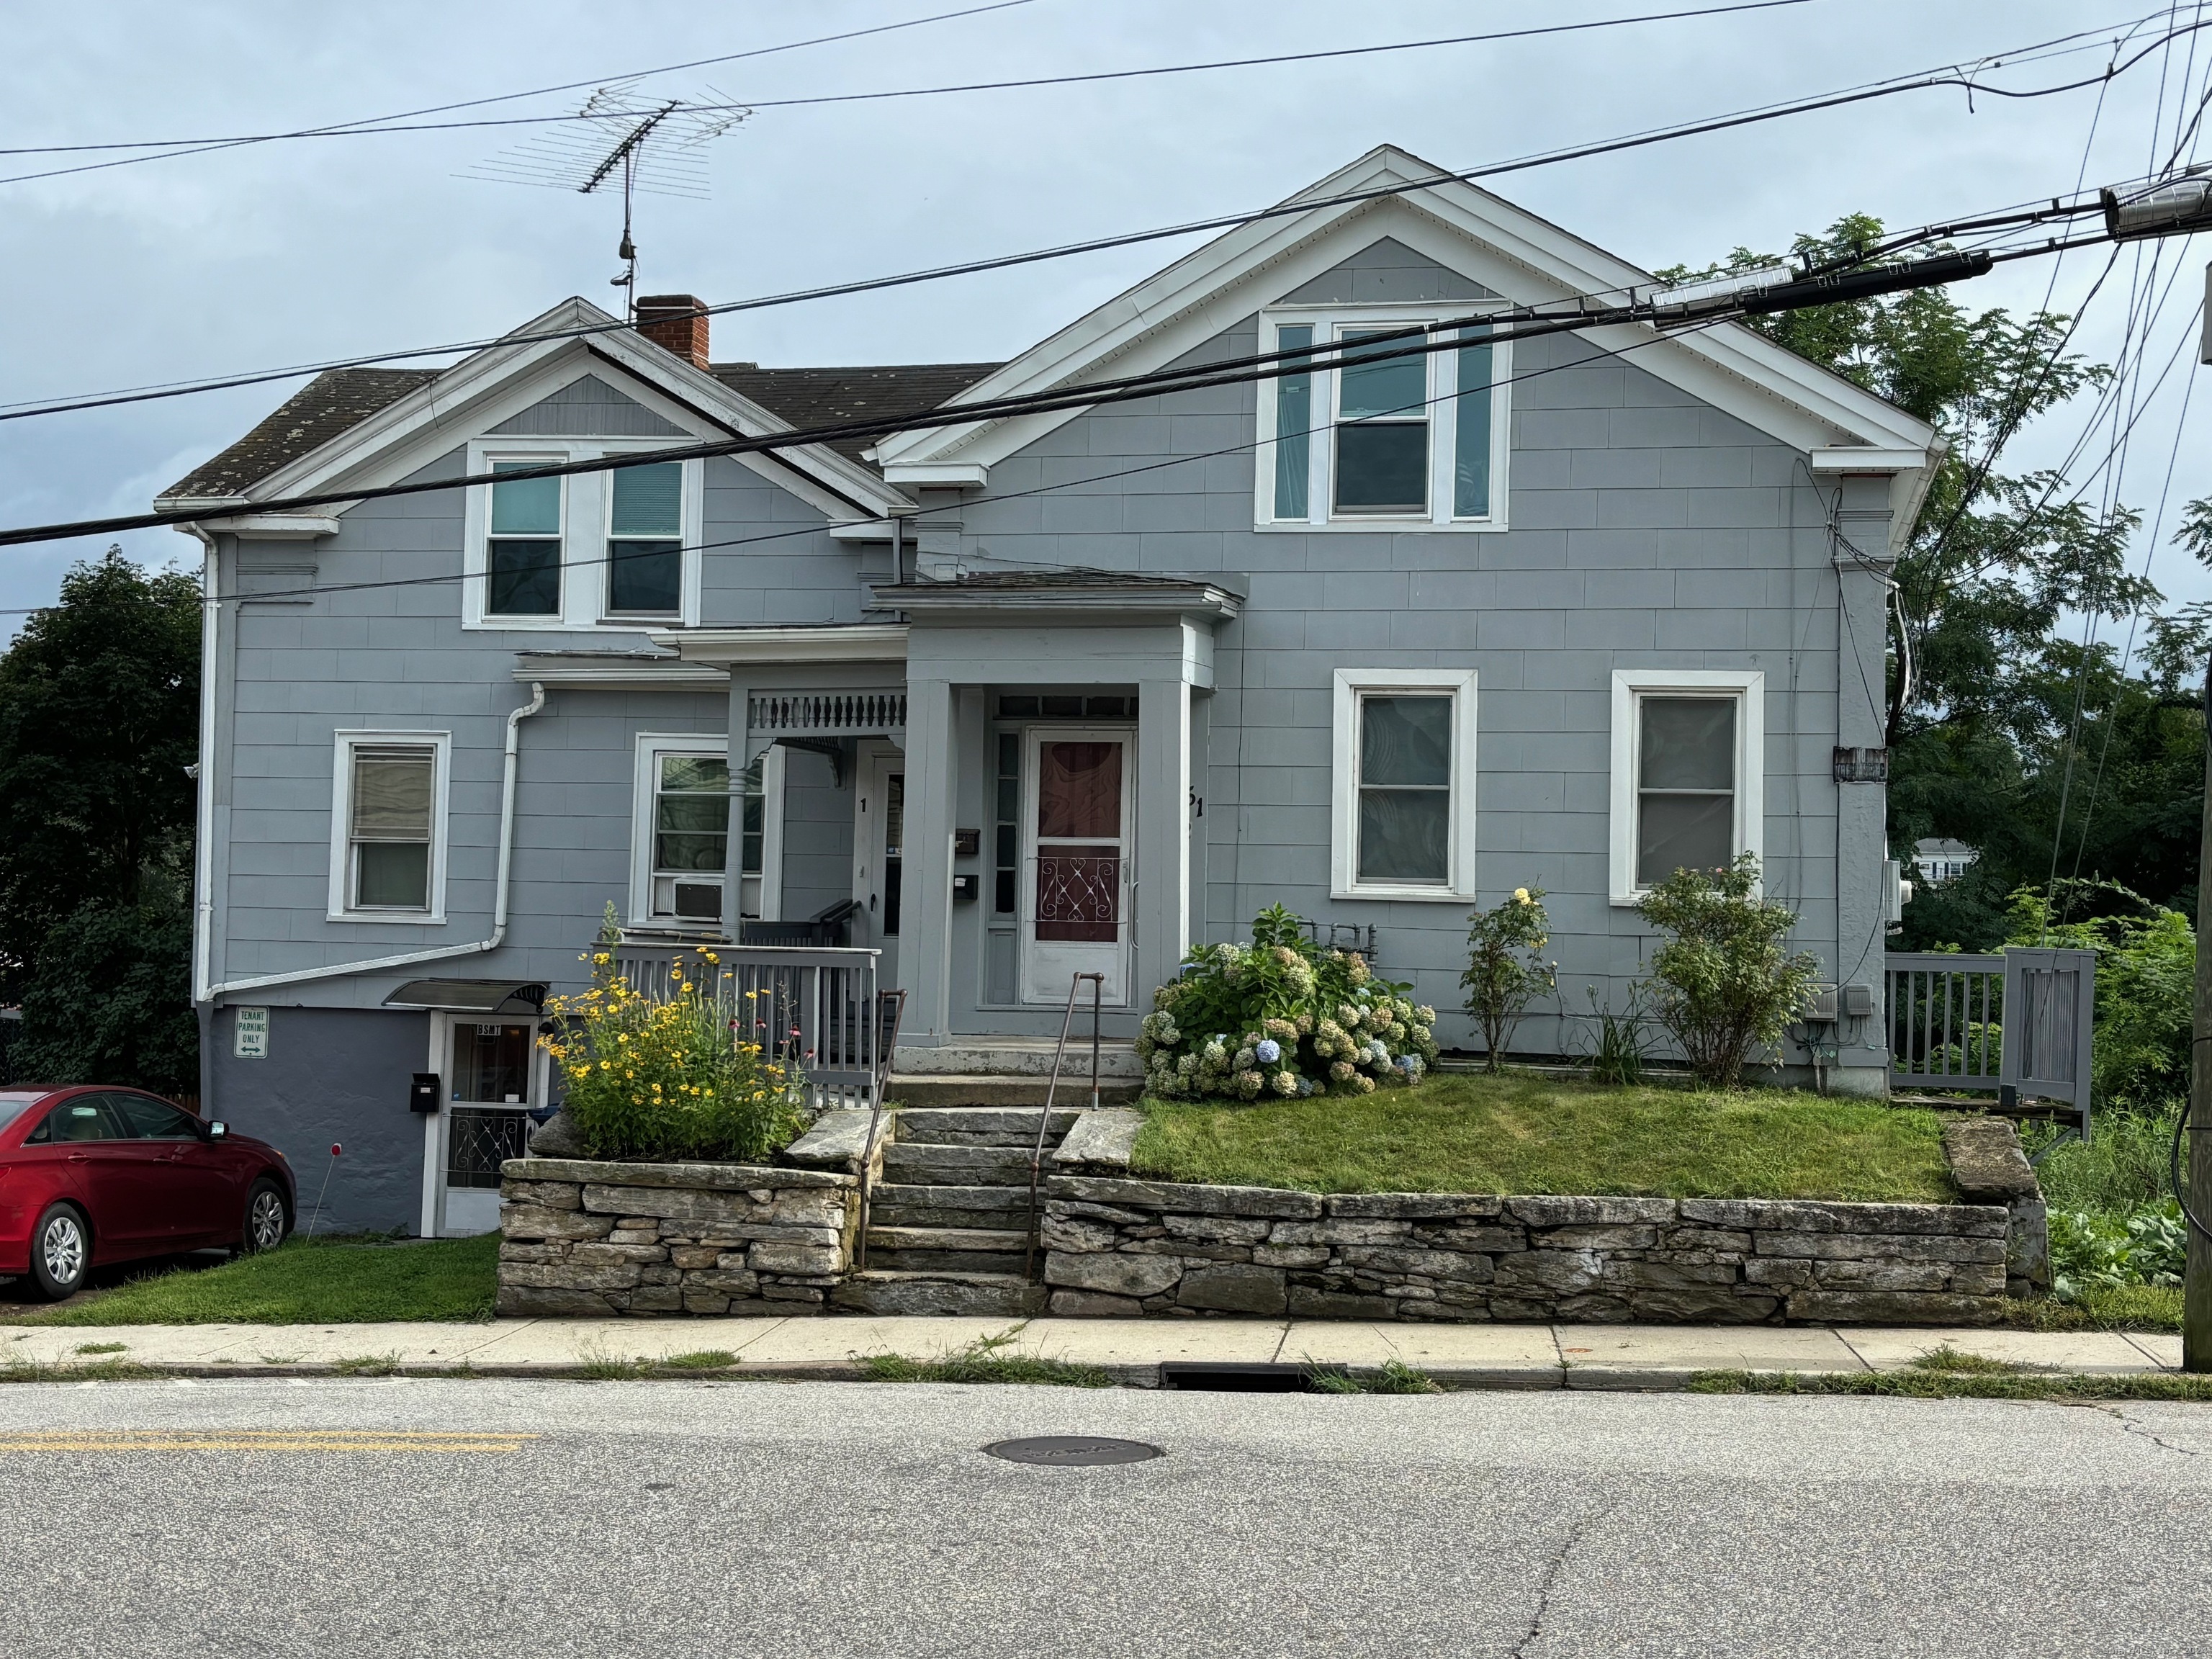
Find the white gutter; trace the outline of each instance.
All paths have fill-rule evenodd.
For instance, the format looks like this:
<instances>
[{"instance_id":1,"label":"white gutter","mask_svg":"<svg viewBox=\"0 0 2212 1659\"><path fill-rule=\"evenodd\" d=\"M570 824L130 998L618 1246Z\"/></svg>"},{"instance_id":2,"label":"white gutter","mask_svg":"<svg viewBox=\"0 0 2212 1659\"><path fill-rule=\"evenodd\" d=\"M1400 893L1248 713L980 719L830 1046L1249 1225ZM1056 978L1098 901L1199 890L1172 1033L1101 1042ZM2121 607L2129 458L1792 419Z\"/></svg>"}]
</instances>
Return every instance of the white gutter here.
<instances>
[{"instance_id":1,"label":"white gutter","mask_svg":"<svg viewBox=\"0 0 2212 1659\"><path fill-rule=\"evenodd\" d=\"M504 751L503 791L495 891L494 928L490 937L482 941L315 969L252 977L202 988L200 1000L209 1000L216 995L336 976L381 971L495 950L501 945L508 923L508 889L513 852L519 763L519 728L521 721L542 710L547 695L543 683L532 683L532 701L514 710L507 718Z\"/></svg>"}]
</instances>

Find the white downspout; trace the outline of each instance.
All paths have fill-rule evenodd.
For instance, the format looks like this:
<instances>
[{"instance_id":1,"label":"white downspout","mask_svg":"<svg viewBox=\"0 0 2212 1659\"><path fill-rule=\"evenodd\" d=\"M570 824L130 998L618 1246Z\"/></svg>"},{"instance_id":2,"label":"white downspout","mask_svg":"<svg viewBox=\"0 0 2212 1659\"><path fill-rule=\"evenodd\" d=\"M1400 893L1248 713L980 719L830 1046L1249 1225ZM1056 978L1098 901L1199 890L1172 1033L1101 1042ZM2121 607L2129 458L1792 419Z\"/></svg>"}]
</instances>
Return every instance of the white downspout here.
<instances>
[{"instance_id":1,"label":"white downspout","mask_svg":"<svg viewBox=\"0 0 2212 1659\"><path fill-rule=\"evenodd\" d=\"M508 922L508 887L513 851L519 765L519 727L521 721L542 710L547 696L543 683L532 683L532 699L508 714L505 740L502 804L495 888L494 928L490 937L482 941L313 969L242 979L206 988L205 997L324 978L385 970L495 950L502 943Z\"/></svg>"},{"instance_id":2,"label":"white downspout","mask_svg":"<svg viewBox=\"0 0 2212 1659\"><path fill-rule=\"evenodd\" d=\"M200 726L196 783L196 836L194 870L193 996L196 1006L210 1001L214 991L210 984L214 909L212 886L214 764L218 645L220 641L219 561L216 538L196 523L182 527L204 544L204 562Z\"/></svg>"}]
</instances>

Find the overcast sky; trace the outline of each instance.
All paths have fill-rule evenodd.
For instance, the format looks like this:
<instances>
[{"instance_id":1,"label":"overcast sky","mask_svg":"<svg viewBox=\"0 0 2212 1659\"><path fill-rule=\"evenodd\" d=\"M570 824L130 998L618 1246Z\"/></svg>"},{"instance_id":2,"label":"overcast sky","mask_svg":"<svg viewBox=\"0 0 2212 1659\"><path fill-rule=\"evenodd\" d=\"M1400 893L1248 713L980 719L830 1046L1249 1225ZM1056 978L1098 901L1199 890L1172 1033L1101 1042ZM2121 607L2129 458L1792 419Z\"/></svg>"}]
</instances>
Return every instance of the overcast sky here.
<instances>
[{"instance_id":1,"label":"overcast sky","mask_svg":"<svg viewBox=\"0 0 2212 1659\"><path fill-rule=\"evenodd\" d=\"M709 200L640 198L641 289L732 300L1177 222L1276 201L1384 141L1455 169L1997 53L2071 31L2139 18L2148 0L1810 0L1778 9L1553 37L1076 87L763 110L713 146ZM0 186L0 246L11 302L0 313L0 404L191 378L498 333L573 294L612 307L618 201L456 176L518 142L514 131L465 130L277 143ZM384 0L362 7L76 1L9 9L0 23L0 145L78 144L283 131L581 81L955 9L962 0L661 0L651 6L514 0ZM1851 210L1909 227L2051 196L2098 182L2146 172L2161 88L2156 60L2097 90L2019 102L1936 90L1509 175L1490 187L1640 265L1702 264L1740 245L1770 251ZM987 15L651 78L635 96L771 100L1315 50L1687 8L1698 0L1035 0ZM1170 242L714 321L714 356L781 366L1008 357L1188 249ZM0 524L131 512L244 431L294 388L287 384L0 425ZM2154 513L2197 353L2185 349L2131 441L2123 499ZM48 602L65 567L105 540L0 550L0 609ZM2149 337L2153 374L2193 330L2201 253L2171 246L2166 268L2183 272ZM1965 303L2034 308L2052 277L2045 260L2023 262L1956 291ZM2087 313L2080 343L2108 361L2125 337L2130 252ZM2191 413L2167 513L2212 489L2207 406ZM2026 434L2011 464L2057 460L2082 432L2086 403ZM2166 547L2152 574L2176 599L2212 597L2212 580ZM2045 85L2096 72L2100 56L1996 72L2011 85ZM2077 252L2058 270L2053 306L2076 304L2106 257ZM123 538L143 562L196 558L195 545L167 530ZM589 88L474 113L551 113L575 105ZM100 157L0 157L8 173ZM2185 58L2177 48L2165 102L2168 135Z\"/></svg>"}]
</instances>

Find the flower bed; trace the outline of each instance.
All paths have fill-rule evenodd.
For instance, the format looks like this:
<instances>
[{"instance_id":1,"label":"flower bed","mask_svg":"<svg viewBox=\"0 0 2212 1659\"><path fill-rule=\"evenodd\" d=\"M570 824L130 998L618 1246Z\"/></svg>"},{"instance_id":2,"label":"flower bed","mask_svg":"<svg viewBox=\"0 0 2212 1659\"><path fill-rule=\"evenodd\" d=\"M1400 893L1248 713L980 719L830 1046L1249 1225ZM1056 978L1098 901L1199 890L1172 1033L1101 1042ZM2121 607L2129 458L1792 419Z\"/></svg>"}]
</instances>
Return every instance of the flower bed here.
<instances>
[{"instance_id":1,"label":"flower bed","mask_svg":"<svg viewBox=\"0 0 2212 1659\"><path fill-rule=\"evenodd\" d=\"M1180 977L1154 992L1154 1011L1141 1021L1137 1046L1150 1093L1166 1098L1222 1097L1244 1099L1372 1092L1380 1084L1417 1079L1436 1059L1435 1010L1412 1003L1408 987L1378 979L1358 954L1322 949L1307 939L1298 918L1278 905L1255 918L1252 945L1224 944L1192 949Z\"/></svg>"}]
</instances>

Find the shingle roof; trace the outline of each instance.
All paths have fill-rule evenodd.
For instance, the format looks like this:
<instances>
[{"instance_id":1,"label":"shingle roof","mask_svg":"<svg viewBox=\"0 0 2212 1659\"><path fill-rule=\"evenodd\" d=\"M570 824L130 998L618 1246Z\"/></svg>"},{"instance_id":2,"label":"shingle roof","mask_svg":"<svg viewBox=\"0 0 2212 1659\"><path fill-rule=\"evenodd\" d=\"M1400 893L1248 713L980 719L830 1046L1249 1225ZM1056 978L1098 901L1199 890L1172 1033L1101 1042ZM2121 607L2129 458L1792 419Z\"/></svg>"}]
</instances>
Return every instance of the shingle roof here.
<instances>
[{"instance_id":1,"label":"shingle roof","mask_svg":"<svg viewBox=\"0 0 2212 1659\"><path fill-rule=\"evenodd\" d=\"M819 368L763 368L751 363L712 364L710 372L733 391L770 410L796 428L805 428L852 420L902 415L934 408L1001 367L994 362ZM836 441L829 446L849 459L858 459L878 438L869 436Z\"/></svg>"},{"instance_id":2,"label":"shingle roof","mask_svg":"<svg viewBox=\"0 0 2212 1659\"><path fill-rule=\"evenodd\" d=\"M435 375L437 370L349 368L322 373L240 439L164 491L161 497L219 498L231 496L386 407Z\"/></svg>"},{"instance_id":3,"label":"shingle roof","mask_svg":"<svg viewBox=\"0 0 2212 1659\"><path fill-rule=\"evenodd\" d=\"M229 497L382 410L438 374L437 370L349 368L322 373L241 438L163 492L159 499ZM996 370L996 362L865 367L763 368L752 363L714 364L711 373L736 392L799 428L933 408ZM830 447L855 461L877 440L865 437L839 441Z\"/></svg>"}]
</instances>

